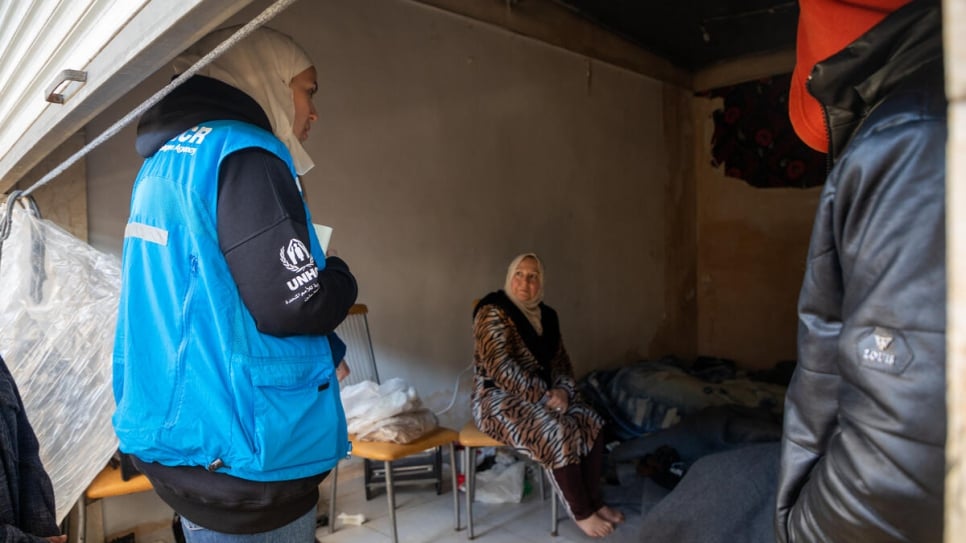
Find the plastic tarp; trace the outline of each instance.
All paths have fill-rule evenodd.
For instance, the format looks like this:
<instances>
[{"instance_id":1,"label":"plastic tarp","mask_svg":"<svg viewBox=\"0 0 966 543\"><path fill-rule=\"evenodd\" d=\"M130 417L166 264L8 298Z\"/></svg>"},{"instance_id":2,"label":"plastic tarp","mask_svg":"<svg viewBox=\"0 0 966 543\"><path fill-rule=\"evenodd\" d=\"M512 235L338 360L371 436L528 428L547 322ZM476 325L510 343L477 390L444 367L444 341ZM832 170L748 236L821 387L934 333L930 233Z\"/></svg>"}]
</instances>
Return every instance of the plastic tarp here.
<instances>
[{"instance_id":1,"label":"plastic tarp","mask_svg":"<svg viewBox=\"0 0 966 543\"><path fill-rule=\"evenodd\" d=\"M14 208L9 238L3 242L0 254L0 352L14 376L23 399L27 415L40 443L40 455L54 487L58 522L62 521L96 475L107 463L118 446L111 422L114 406L112 387L112 351L120 284L120 266L117 257L99 252L49 221L37 218L27 211Z\"/></svg>"}]
</instances>

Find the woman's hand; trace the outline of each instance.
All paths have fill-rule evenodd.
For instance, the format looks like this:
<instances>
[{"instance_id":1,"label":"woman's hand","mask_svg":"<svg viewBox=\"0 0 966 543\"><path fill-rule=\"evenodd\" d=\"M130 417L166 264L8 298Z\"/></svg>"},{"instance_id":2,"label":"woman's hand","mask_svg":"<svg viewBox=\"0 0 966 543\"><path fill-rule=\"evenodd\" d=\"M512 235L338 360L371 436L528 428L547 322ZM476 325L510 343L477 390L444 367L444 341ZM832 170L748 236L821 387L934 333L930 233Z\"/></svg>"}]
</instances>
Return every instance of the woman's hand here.
<instances>
[{"instance_id":1,"label":"woman's hand","mask_svg":"<svg viewBox=\"0 0 966 543\"><path fill-rule=\"evenodd\" d=\"M546 392L545 397L547 398L545 404L547 408L559 412L565 412L569 406L568 396L565 390L558 388L553 388Z\"/></svg>"},{"instance_id":2,"label":"woman's hand","mask_svg":"<svg viewBox=\"0 0 966 543\"><path fill-rule=\"evenodd\" d=\"M48 541L52 543L66 543L67 539L67 535L61 535L57 536L49 536L45 538Z\"/></svg>"}]
</instances>

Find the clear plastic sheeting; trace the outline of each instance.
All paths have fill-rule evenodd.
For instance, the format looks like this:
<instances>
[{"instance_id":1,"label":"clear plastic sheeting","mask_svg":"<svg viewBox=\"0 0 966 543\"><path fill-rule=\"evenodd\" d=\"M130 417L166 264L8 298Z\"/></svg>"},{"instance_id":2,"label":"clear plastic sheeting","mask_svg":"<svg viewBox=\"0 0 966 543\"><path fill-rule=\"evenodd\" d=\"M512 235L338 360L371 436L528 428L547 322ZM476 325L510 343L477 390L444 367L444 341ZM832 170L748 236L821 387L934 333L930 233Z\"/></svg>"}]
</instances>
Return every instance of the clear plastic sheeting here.
<instances>
[{"instance_id":1,"label":"clear plastic sheeting","mask_svg":"<svg viewBox=\"0 0 966 543\"><path fill-rule=\"evenodd\" d=\"M97 251L50 222L14 207L9 237L3 242L0 259L0 352L15 378L23 399L28 417L40 443L40 455L54 487L58 522L62 521L89 484L108 461L118 445L111 423L114 406L112 387L112 351L120 284L120 266L117 258Z\"/></svg>"}]
</instances>

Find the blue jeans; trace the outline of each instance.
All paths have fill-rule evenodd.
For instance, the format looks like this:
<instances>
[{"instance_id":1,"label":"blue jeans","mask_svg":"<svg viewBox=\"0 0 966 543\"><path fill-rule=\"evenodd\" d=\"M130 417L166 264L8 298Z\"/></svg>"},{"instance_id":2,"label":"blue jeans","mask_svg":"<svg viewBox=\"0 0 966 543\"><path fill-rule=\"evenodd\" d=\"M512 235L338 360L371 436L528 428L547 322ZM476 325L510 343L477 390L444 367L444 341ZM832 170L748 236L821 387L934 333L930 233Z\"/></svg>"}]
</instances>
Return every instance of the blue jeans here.
<instances>
[{"instance_id":1,"label":"blue jeans","mask_svg":"<svg viewBox=\"0 0 966 543\"><path fill-rule=\"evenodd\" d=\"M181 521L184 532L186 543L314 543L316 523L315 514L315 508L311 508L306 514L285 526L270 531L253 534L230 534L218 532L199 526L183 516Z\"/></svg>"}]
</instances>

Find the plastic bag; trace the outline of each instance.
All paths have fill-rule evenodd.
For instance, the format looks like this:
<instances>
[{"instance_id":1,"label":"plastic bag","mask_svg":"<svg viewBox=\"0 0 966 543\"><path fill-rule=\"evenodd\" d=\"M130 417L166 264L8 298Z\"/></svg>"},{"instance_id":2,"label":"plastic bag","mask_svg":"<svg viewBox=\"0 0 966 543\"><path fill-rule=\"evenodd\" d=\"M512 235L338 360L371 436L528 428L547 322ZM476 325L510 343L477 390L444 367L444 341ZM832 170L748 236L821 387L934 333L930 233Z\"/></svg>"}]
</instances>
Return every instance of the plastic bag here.
<instances>
[{"instance_id":1,"label":"plastic bag","mask_svg":"<svg viewBox=\"0 0 966 543\"><path fill-rule=\"evenodd\" d=\"M112 352L120 283L120 267L117 258L97 251L52 223L15 207L9 237L3 242L0 263L0 283L4 291L0 299L0 351L19 387L28 417L40 443L40 457L52 481L56 501L58 522L62 521L86 488L111 457L118 445L111 423L114 406L112 386Z\"/></svg>"},{"instance_id":2,"label":"plastic bag","mask_svg":"<svg viewBox=\"0 0 966 543\"><path fill-rule=\"evenodd\" d=\"M414 441L423 435L437 427L438 423L436 416L426 408L407 412L362 426L355 432L358 439L368 441L381 441L405 444Z\"/></svg>"},{"instance_id":3,"label":"plastic bag","mask_svg":"<svg viewBox=\"0 0 966 543\"><path fill-rule=\"evenodd\" d=\"M526 463L519 461L509 464L497 463L490 469L476 473L474 494L475 501L483 503L520 503L524 493L524 484Z\"/></svg>"},{"instance_id":4,"label":"plastic bag","mask_svg":"<svg viewBox=\"0 0 966 543\"><path fill-rule=\"evenodd\" d=\"M350 428L350 433L357 433L352 429L353 424L364 424L372 421L376 421L405 412L421 408L421 403L413 387L409 386L403 379L391 379L380 385L372 381L364 381L347 387L341 391L343 405Z\"/></svg>"},{"instance_id":5,"label":"plastic bag","mask_svg":"<svg viewBox=\"0 0 966 543\"><path fill-rule=\"evenodd\" d=\"M438 421L433 413L424 408L414 388L401 379L396 378L379 385L372 381L364 381L347 387L341 391L343 405L346 415L349 433L355 434L357 439L368 441L383 441L403 444L412 442L438 426Z\"/></svg>"}]
</instances>

